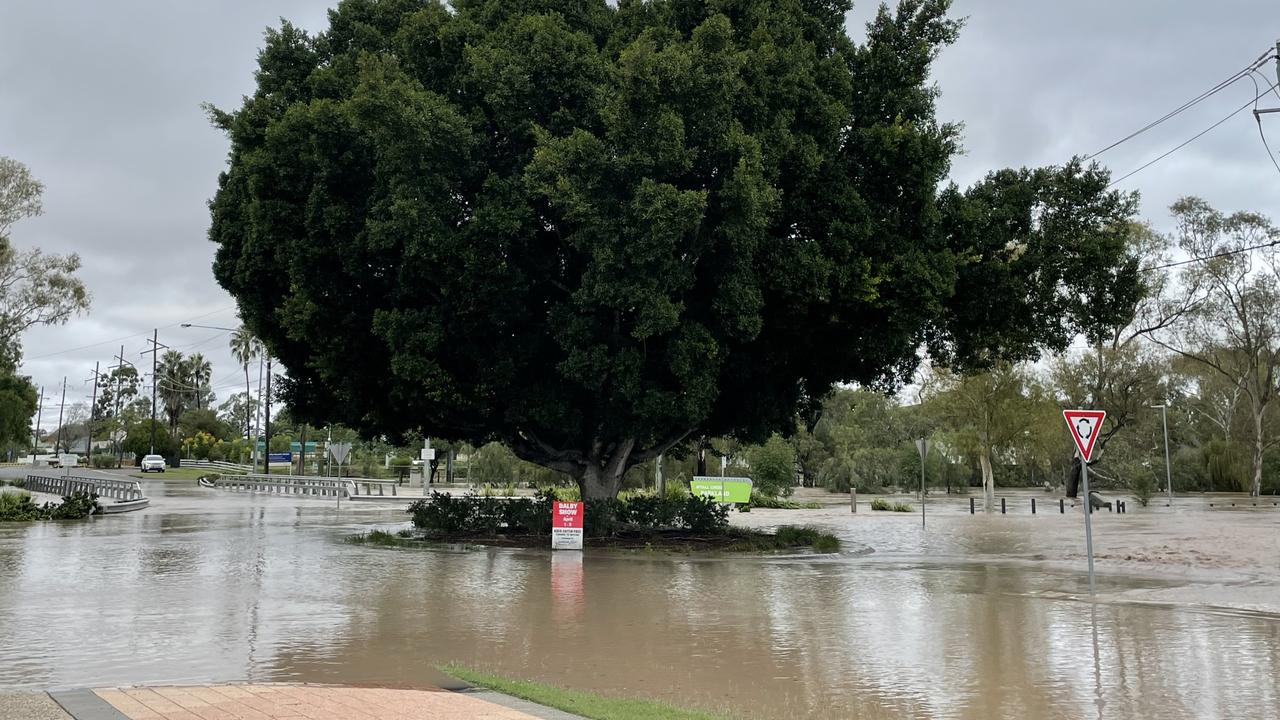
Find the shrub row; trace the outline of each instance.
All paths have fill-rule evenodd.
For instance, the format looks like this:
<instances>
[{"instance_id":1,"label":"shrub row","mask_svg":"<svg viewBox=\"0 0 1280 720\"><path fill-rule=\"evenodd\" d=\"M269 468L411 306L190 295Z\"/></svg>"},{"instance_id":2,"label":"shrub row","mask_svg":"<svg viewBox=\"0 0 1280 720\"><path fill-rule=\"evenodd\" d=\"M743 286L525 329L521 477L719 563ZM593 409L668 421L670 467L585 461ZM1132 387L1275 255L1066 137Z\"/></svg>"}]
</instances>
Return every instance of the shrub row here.
<instances>
[{"instance_id":1,"label":"shrub row","mask_svg":"<svg viewBox=\"0 0 1280 720\"><path fill-rule=\"evenodd\" d=\"M96 495L78 492L64 498L61 504L47 503L36 506L28 492L0 494L0 521L22 521L45 520L80 519L100 511Z\"/></svg>"},{"instance_id":2,"label":"shrub row","mask_svg":"<svg viewBox=\"0 0 1280 720\"><path fill-rule=\"evenodd\" d=\"M414 502L408 510L416 527L430 534L450 536L490 536L498 534L550 535L552 503L556 497L551 491L540 491L532 498L504 498L477 496L455 496L433 492L429 498ZM674 498L643 495L622 500L616 499L587 501L584 510L585 535L596 537L610 536L624 530L682 529L697 533L718 532L727 527L729 507L706 498L693 496Z\"/></svg>"}]
</instances>

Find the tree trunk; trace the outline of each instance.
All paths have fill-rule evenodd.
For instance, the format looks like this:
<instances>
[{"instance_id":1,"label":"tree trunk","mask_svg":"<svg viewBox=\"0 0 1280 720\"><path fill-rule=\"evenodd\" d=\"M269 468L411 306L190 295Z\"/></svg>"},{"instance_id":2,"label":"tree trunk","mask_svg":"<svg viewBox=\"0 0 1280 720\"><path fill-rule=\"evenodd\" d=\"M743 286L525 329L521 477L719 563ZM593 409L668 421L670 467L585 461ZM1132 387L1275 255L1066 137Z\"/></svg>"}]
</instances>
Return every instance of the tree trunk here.
<instances>
[{"instance_id":1,"label":"tree trunk","mask_svg":"<svg viewBox=\"0 0 1280 720\"><path fill-rule=\"evenodd\" d=\"M1252 498L1260 495L1264 453L1265 449L1263 423L1263 413L1254 412L1255 440L1253 452L1253 475L1250 494Z\"/></svg>"},{"instance_id":2,"label":"tree trunk","mask_svg":"<svg viewBox=\"0 0 1280 720\"><path fill-rule=\"evenodd\" d=\"M572 474L578 485L583 500L615 499L619 493L624 475L629 466L628 461L635 444L634 438L620 443L609 454L596 450L578 466L579 470Z\"/></svg>"},{"instance_id":3,"label":"tree trunk","mask_svg":"<svg viewBox=\"0 0 1280 720\"><path fill-rule=\"evenodd\" d=\"M1065 495L1070 498L1077 498L1081 480L1081 461L1078 456L1073 459L1073 461L1067 481Z\"/></svg>"},{"instance_id":4,"label":"tree trunk","mask_svg":"<svg viewBox=\"0 0 1280 720\"><path fill-rule=\"evenodd\" d=\"M984 511L991 514L994 510L994 479L989 450L985 450L979 451L979 461L982 473L984 493Z\"/></svg>"}]
</instances>

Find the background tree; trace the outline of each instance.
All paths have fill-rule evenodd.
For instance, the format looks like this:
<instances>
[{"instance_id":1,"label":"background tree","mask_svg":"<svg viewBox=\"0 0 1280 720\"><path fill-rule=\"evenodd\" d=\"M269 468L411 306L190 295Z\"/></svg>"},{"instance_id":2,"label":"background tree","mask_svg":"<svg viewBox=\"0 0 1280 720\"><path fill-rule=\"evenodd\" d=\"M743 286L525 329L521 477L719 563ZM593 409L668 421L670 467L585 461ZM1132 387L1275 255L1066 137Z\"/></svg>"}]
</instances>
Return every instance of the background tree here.
<instances>
[{"instance_id":1,"label":"background tree","mask_svg":"<svg viewBox=\"0 0 1280 720\"><path fill-rule=\"evenodd\" d=\"M1011 452L1029 436L1029 428L1056 412L1056 407L1045 398L1037 397L1030 387L1031 381L1024 371L1007 363L988 372L964 376L943 371L936 373L930 381L925 394L943 426L950 430L948 441L956 447L975 456L980 469L984 491L984 511L993 513L995 479L993 461L997 455Z\"/></svg>"},{"instance_id":2,"label":"background tree","mask_svg":"<svg viewBox=\"0 0 1280 720\"><path fill-rule=\"evenodd\" d=\"M187 358L185 369L189 376L189 381L194 389L194 404L197 409L207 409L208 403L209 388L212 372L211 363L200 353L194 353Z\"/></svg>"},{"instance_id":3,"label":"background tree","mask_svg":"<svg viewBox=\"0 0 1280 720\"><path fill-rule=\"evenodd\" d=\"M81 268L78 255L47 255L38 249L20 251L11 244L9 229L19 220L40 215L42 211L41 198L43 187L22 163L0 155L0 364L16 368L21 353L20 342L21 334L31 326L63 324L73 315L88 310L90 295L75 274Z\"/></svg>"},{"instance_id":4,"label":"background tree","mask_svg":"<svg viewBox=\"0 0 1280 720\"><path fill-rule=\"evenodd\" d=\"M122 445L123 451L133 455L136 463L143 456L151 452L151 432L152 422L149 418L135 424L130 428ZM168 457L175 455L178 451L178 444L172 437L166 428L157 420L155 424L155 453Z\"/></svg>"},{"instance_id":5,"label":"background tree","mask_svg":"<svg viewBox=\"0 0 1280 720\"><path fill-rule=\"evenodd\" d=\"M38 392L28 377L17 375L0 367L0 444L27 447L31 442L31 419L36 413L38 402Z\"/></svg>"},{"instance_id":6,"label":"background tree","mask_svg":"<svg viewBox=\"0 0 1280 720\"><path fill-rule=\"evenodd\" d=\"M1173 205L1179 248L1198 261L1185 266L1181 279L1189 298L1187 321L1174 326L1160 343L1178 354L1215 372L1242 398L1241 409L1248 413L1252 465L1251 494L1260 494L1265 454L1280 440L1280 436L1267 434L1267 426L1277 411L1275 402L1280 382L1280 250L1275 242L1280 239L1280 231L1265 217L1256 213L1240 212L1227 216L1199 198L1183 198Z\"/></svg>"},{"instance_id":7,"label":"background tree","mask_svg":"<svg viewBox=\"0 0 1280 720\"><path fill-rule=\"evenodd\" d=\"M849 2L746 0L726 5L680 0L560 3L554 10L522 3L346 0L331 13L329 27L315 38L287 23L268 33L253 95L235 112L210 111L231 139L230 163L211 206L216 278L237 300L246 325L288 369L283 398L312 423L344 422L369 435L398 436L409 430L478 443L500 439L522 458L571 475L587 498L614 496L626 472L692 437L729 437L752 443L793 427L798 409L814 407L837 380L886 389L911 379L923 342L934 356L967 368L1065 346L1077 329L1083 291L1116 278L1123 251L1116 226L1128 222L1132 200L1107 190L1108 173L1078 165L996 173L972 189L939 189L958 148L957 127L936 119L930 63L958 32L945 0L906 0L875 15L860 45L843 30Z\"/></svg>"},{"instance_id":8,"label":"background tree","mask_svg":"<svg viewBox=\"0 0 1280 720\"><path fill-rule=\"evenodd\" d=\"M796 473L796 464L794 450L790 444L777 434L773 434L763 445L750 449L750 472L754 488L767 497L775 497L779 495L790 496L794 490Z\"/></svg>"}]
</instances>

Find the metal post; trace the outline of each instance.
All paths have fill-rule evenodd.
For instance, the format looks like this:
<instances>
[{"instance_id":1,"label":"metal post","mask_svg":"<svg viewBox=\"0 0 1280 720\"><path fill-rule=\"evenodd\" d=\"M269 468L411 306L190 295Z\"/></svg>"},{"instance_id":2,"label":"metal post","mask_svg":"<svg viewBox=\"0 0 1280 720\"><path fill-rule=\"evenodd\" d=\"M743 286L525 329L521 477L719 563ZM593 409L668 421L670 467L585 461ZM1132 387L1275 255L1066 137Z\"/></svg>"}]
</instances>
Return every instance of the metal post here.
<instances>
[{"instance_id":1,"label":"metal post","mask_svg":"<svg viewBox=\"0 0 1280 720\"><path fill-rule=\"evenodd\" d=\"M157 406L156 391L158 383L158 351L159 347L158 340L158 329L154 329L153 334L152 347L151 351L153 355L153 374L152 372L153 386L150 437L150 454L155 454L156 416L156 410Z\"/></svg>"},{"instance_id":2,"label":"metal post","mask_svg":"<svg viewBox=\"0 0 1280 720\"><path fill-rule=\"evenodd\" d=\"M970 502L970 511L971 515L975 513L975 502L974 498L971 497L969 498Z\"/></svg>"},{"instance_id":3,"label":"metal post","mask_svg":"<svg viewBox=\"0 0 1280 720\"><path fill-rule=\"evenodd\" d=\"M1001 514L1006 514L1006 498L1002 497L1001 500Z\"/></svg>"},{"instance_id":4,"label":"metal post","mask_svg":"<svg viewBox=\"0 0 1280 720\"><path fill-rule=\"evenodd\" d=\"M266 361L266 395L264 403L264 441L265 445L264 460L264 473L270 474L269 462L271 433L270 432L270 402L271 392L270 388L271 384L271 358L268 353Z\"/></svg>"},{"instance_id":5,"label":"metal post","mask_svg":"<svg viewBox=\"0 0 1280 720\"><path fill-rule=\"evenodd\" d=\"M98 385L99 369L99 363L95 361L95 367L93 380L94 384L92 393L90 409L90 417L88 423L88 439L86 447L86 455L92 456L92 450L94 423L96 412L96 397Z\"/></svg>"},{"instance_id":6,"label":"metal post","mask_svg":"<svg viewBox=\"0 0 1280 720\"><path fill-rule=\"evenodd\" d=\"M65 406L66 378L64 375L62 394L62 397L60 405L58 425L58 431L55 442L55 456L59 455L59 450L63 433L63 414Z\"/></svg>"},{"instance_id":7,"label":"metal post","mask_svg":"<svg viewBox=\"0 0 1280 720\"><path fill-rule=\"evenodd\" d=\"M1065 499L1061 497L1059 501L1060 505L1060 514L1065 514Z\"/></svg>"},{"instance_id":8,"label":"metal post","mask_svg":"<svg viewBox=\"0 0 1280 720\"><path fill-rule=\"evenodd\" d=\"M37 418L33 435L32 456L32 469L34 470L36 466L36 460L39 443L40 428L42 416L42 412L44 396L44 386L41 386L38 407Z\"/></svg>"},{"instance_id":9,"label":"metal post","mask_svg":"<svg viewBox=\"0 0 1280 720\"><path fill-rule=\"evenodd\" d=\"M1086 543L1088 562L1088 575L1089 591L1091 596L1095 594L1094 565L1094 560L1092 548L1091 518L1092 510L1092 505L1088 482L1088 462L1081 458L1081 467L1082 483L1085 496L1085 519Z\"/></svg>"},{"instance_id":10,"label":"metal post","mask_svg":"<svg viewBox=\"0 0 1280 720\"><path fill-rule=\"evenodd\" d=\"M1167 423L1167 407L1163 404L1158 407L1161 408L1164 440L1164 451L1166 463L1166 467L1167 493L1169 506L1172 507L1173 496L1172 492L1171 469Z\"/></svg>"},{"instance_id":11,"label":"metal post","mask_svg":"<svg viewBox=\"0 0 1280 720\"><path fill-rule=\"evenodd\" d=\"M856 488L851 487L851 512L856 513L857 504L856 493Z\"/></svg>"},{"instance_id":12,"label":"metal post","mask_svg":"<svg viewBox=\"0 0 1280 720\"><path fill-rule=\"evenodd\" d=\"M1031 499L1031 514L1036 514L1036 500L1033 496Z\"/></svg>"},{"instance_id":13,"label":"metal post","mask_svg":"<svg viewBox=\"0 0 1280 720\"><path fill-rule=\"evenodd\" d=\"M925 456L922 454L921 461L921 501L922 523L922 528L925 527L926 521L926 508L925 510L926 502L925 494L926 490L925 483L926 483L925 476L926 467L925 462Z\"/></svg>"}]
</instances>

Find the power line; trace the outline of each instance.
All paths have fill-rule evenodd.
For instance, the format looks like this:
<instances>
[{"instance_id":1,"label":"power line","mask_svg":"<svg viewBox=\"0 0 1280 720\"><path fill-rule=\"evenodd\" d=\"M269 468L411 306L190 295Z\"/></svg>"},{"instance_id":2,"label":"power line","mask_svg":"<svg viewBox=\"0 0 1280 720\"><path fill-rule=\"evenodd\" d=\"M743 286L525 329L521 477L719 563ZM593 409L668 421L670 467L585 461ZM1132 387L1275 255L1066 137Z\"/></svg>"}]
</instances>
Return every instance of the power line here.
<instances>
[{"instance_id":1,"label":"power line","mask_svg":"<svg viewBox=\"0 0 1280 720\"><path fill-rule=\"evenodd\" d=\"M38 360L97 347L106 344L112 344L147 335L149 333L141 332L117 338L72 348L57 351L27 358L24 360ZM192 319L200 319L235 309L234 305L189 318ZM182 323L174 323L164 326L159 326L160 329L168 329L177 326Z\"/></svg>"},{"instance_id":2,"label":"power line","mask_svg":"<svg viewBox=\"0 0 1280 720\"><path fill-rule=\"evenodd\" d=\"M1149 123L1141 128L1095 152L1086 156L1086 159L1092 159L1142 134L1182 113L1225 89L1249 74L1271 59L1275 58L1275 50L1269 49L1261 54L1258 59L1189 101L1158 119Z\"/></svg>"},{"instance_id":3,"label":"power line","mask_svg":"<svg viewBox=\"0 0 1280 720\"><path fill-rule=\"evenodd\" d=\"M1255 93L1255 97L1199 133L1136 169L1112 181L1107 187L1111 187L1140 172L1169 156L1220 126L1232 117L1255 104L1259 96ZM1277 87L1280 83L1276 83L1267 88L1267 92Z\"/></svg>"},{"instance_id":4,"label":"power line","mask_svg":"<svg viewBox=\"0 0 1280 720\"><path fill-rule=\"evenodd\" d=\"M1280 246L1280 238L1269 242L1263 243L1256 245L1227 251L1203 257L1197 257L1182 261L1172 262L1152 267L1142 268L1142 272L1148 272L1201 262L1271 247Z\"/></svg>"}]
</instances>

